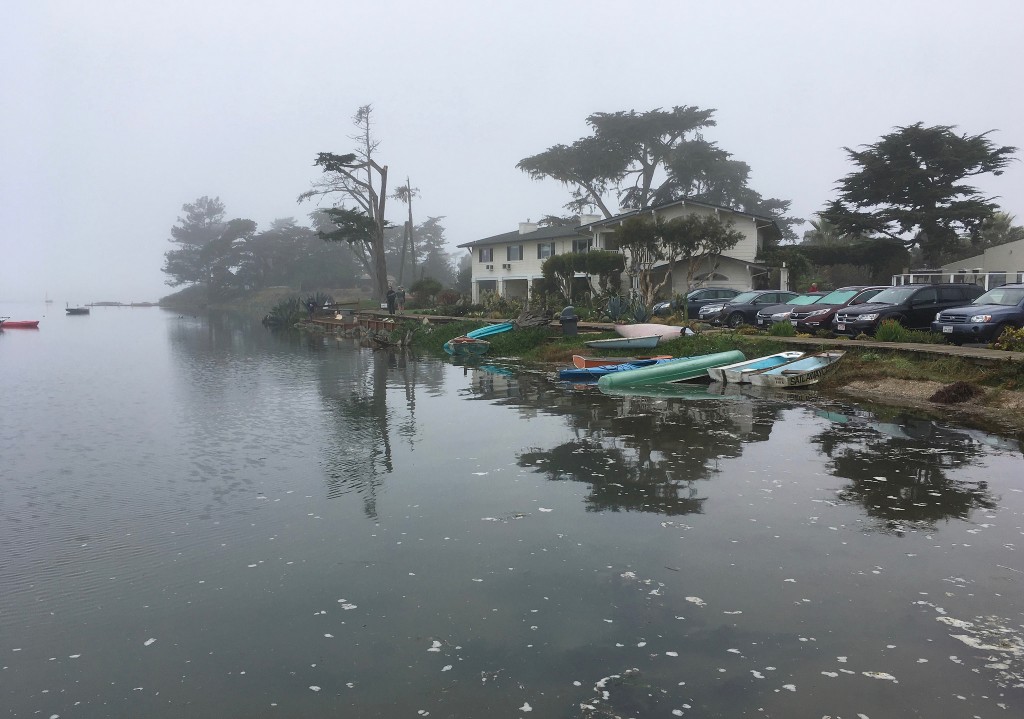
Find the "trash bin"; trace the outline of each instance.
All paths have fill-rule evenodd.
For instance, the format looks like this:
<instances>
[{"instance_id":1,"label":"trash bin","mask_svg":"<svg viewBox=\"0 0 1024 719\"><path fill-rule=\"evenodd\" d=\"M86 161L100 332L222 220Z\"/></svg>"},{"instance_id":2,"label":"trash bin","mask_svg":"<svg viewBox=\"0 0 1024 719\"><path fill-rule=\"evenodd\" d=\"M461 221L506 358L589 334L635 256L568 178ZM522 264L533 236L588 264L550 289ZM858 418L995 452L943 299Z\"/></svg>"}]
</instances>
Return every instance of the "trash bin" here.
<instances>
[{"instance_id":1,"label":"trash bin","mask_svg":"<svg viewBox=\"0 0 1024 719\"><path fill-rule=\"evenodd\" d=\"M561 325L563 336L577 336L578 332L578 317L575 313L573 306L566 306L561 312L559 316L559 321Z\"/></svg>"}]
</instances>

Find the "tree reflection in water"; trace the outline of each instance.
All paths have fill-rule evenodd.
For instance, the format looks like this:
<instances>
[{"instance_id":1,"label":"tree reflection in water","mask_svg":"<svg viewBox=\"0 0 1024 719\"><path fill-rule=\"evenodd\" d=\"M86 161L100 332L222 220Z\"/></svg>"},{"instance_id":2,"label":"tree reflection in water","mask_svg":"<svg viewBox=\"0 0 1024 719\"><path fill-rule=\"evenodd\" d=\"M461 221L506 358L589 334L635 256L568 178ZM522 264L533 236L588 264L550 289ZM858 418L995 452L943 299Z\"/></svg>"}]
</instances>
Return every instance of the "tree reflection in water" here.
<instances>
[{"instance_id":1,"label":"tree reflection in water","mask_svg":"<svg viewBox=\"0 0 1024 719\"><path fill-rule=\"evenodd\" d=\"M769 404L746 398L690 402L683 399L635 396L615 398L592 391L572 393L535 377L520 377L518 394L521 401L530 402L545 412L566 416L576 434L576 439L550 449L534 448L519 454L518 465L529 467L555 481L568 480L589 483L591 492L585 500L590 511L642 511L673 515L701 513L704 501L696 482L713 478L719 471L719 459L741 456L744 444L766 441L782 404Z\"/></svg>"},{"instance_id":2,"label":"tree reflection in water","mask_svg":"<svg viewBox=\"0 0 1024 719\"><path fill-rule=\"evenodd\" d=\"M935 527L940 521L967 517L972 509L995 509L998 499L992 496L985 481L967 482L949 477L952 470L979 463L986 449L971 432L947 427L930 420L901 416L882 422L872 415L860 416L850 413L830 417L835 421L812 439L831 461L831 469L836 476L852 481L837 493L840 500L862 504L868 516L876 520L876 530L898 533L910 524L925 529Z\"/></svg>"}]
</instances>

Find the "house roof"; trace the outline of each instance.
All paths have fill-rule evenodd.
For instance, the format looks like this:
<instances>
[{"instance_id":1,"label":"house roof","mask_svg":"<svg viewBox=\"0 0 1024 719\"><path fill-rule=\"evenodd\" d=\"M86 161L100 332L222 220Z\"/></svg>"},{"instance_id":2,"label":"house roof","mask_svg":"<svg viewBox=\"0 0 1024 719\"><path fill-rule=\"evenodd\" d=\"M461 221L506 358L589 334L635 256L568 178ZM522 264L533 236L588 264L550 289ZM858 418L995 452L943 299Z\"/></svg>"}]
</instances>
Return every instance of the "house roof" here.
<instances>
[{"instance_id":1,"label":"house roof","mask_svg":"<svg viewBox=\"0 0 1024 719\"><path fill-rule=\"evenodd\" d=\"M750 217L770 223L778 228L775 218L769 215L745 212L725 206L713 204L689 198L684 198L637 210L633 210L618 214L610 218L604 218L592 223L583 225L579 228L581 232L600 227L620 223L626 219L645 213L663 210L676 206L689 205L725 211L735 215Z\"/></svg>"},{"instance_id":2,"label":"house roof","mask_svg":"<svg viewBox=\"0 0 1024 719\"><path fill-rule=\"evenodd\" d=\"M539 241L570 237L576 237L580 235L580 226L570 227L558 226L542 227L532 232L522 233L516 230L458 245L459 248L466 248L498 244L512 243L520 241Z\"/></svg>"}]
</instances>

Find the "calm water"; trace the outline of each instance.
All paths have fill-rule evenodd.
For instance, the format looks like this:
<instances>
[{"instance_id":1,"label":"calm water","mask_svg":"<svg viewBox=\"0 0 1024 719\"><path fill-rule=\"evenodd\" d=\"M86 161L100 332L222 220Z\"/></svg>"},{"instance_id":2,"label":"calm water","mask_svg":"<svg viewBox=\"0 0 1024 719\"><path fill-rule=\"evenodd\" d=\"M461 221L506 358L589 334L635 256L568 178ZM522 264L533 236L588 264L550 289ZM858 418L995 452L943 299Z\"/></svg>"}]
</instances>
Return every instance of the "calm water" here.
<instances>
[{"instance_id":1,"label":"calm water","mask_svg":"<svg viewBox=\"0 0 1024 719\"><path fill-rule=\"evenodd\" d=\"M608 396L552 383L550 375L505 365L476 368L361 349L348 343L275 336L239 321L178 316L158 309L95 308L89 317L68 317L40 306L0 306L0 313L42 319L41 330L0 332L0 649L0 716L21 717L888 717L1020 717L1024 711L1024 465L1019 442L903 415L880 416L812 394L719 393L698 387L679 397Z\"/></svg>"}]
</instances>

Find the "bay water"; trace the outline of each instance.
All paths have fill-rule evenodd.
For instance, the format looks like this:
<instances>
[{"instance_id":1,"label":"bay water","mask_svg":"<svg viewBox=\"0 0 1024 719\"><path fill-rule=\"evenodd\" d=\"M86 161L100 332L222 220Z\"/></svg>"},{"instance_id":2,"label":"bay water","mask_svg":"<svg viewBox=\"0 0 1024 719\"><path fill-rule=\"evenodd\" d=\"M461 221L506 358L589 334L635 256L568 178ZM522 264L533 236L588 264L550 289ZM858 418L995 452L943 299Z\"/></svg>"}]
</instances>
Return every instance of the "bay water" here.
<instances>
[{"instance_id":1,"label":"bay water","mask_svg":"<svg viewBox=\"0 0 1024 719\"><path fill-rule=\"evenodd\" d=\"M68 317L41 304L0 306L13 319L41 319L40 328L0 333L0 717L789 717L1020 716L1024 710L1024 463L1019 441L899 411L874 411L812 391L769 392L705 386L618 396L556 382L552 371L486 359L475 365L362 347L351 341L272 333L253 321L227 316L189 316L154 308L94 307L90 315Z\"/></svg>"}]
</instances>

